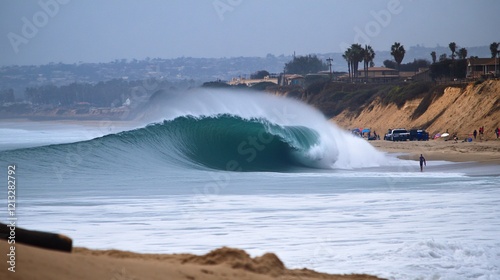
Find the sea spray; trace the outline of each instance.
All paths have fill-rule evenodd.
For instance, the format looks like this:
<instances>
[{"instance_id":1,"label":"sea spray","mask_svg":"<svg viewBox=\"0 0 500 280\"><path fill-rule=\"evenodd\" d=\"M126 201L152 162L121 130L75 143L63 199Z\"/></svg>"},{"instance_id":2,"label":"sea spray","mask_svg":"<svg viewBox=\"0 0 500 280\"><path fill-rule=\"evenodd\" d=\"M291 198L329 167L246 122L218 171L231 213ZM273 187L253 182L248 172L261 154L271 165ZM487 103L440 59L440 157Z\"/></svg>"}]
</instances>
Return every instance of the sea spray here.
<instances>
[{"instance_id":1,"label":"sea spray","mask_svg":"<svg viewBox=\"0 0 500 280\"><path fill-rule=\"evenodd\" d=\"M378 151L363 139L354 136L349 132L339 128L332 122L327 120L323 114L314 108L297 100L256 92L228 90L198 89L187 93L177 94L160 94L156 96L151 108L146 114L146 118L150 121L158 121L187 115L192 116L204 117L225 114L237 116L243 119L261 119L276 125L289 127L298 126L305 127L318 134L318 140L315 146L311 146L307 153L294 157L300 162L307 166L318 168L349 168L372 167L388 164L388 160L384 154Z\"/></svg>"}]
</instances>

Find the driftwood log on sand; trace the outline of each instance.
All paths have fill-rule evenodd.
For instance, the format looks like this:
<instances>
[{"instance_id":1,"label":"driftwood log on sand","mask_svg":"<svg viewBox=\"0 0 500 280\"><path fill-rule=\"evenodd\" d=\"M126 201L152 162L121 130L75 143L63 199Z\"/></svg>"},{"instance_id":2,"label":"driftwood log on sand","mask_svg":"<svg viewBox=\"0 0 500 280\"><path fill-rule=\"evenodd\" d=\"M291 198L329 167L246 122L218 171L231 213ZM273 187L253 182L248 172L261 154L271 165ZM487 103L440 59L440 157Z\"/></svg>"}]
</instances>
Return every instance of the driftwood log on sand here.
<instances>
[{"instance_id":1,"label":"driftwood log on sand","mask_svg":"<svg viewBox=\"0 0 500 280\"><path fill-rule=\"evenodd\" d=\"M20 228L14 225L0 223L0 238L7 240L15 240L15 243L20 243L47 249L56 250L66 252L72 252L72 239L64 235L58 234L39 231L28 230Z\"/></svg>"}]
</instances>

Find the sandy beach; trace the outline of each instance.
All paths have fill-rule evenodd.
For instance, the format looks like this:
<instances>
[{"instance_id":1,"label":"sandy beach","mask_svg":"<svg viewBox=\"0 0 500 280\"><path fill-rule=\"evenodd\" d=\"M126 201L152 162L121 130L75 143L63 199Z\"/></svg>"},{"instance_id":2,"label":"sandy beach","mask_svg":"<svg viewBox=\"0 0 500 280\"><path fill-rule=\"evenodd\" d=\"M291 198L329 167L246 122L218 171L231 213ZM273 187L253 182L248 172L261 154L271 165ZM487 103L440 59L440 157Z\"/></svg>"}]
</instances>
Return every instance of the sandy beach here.
<instances>
[{"instance_id":1,"label":"sandy beach","mask_svg":"<svg viewBox=\"0 0 500 280\"><path fill-rule=\"evenodd\" d=\"M467 142L439 139L440 140L418 141L414 141L396 142L380 140L372 141L368 142L381 151L392 153L403 153L399 157L402 159L417 160L422 153L427 160L442 160L456 162L475 162L493 164L500 164L500 139L496 139L492 140Z\"/></svg>"},{"instance_id":2,"label":"sandy beach","mask_svg":"<svg viewBox=\"0 0 500 280\"><path fill-rule=\"evenodd\" d=\"M365 275L330 275L316 272L306 269L294 270L286 269L281 261L276 255L269 253L259 257L252 258L243 250L227 248L221 248L200 256L188 254L143 254L114 250L99 251L82 248L74 248L72 253L67 253L16 244L16 263L15 272L7 271L8 263L4 261L0 274L0 279L20 279L24 280L41 279L65 280L70 279L104 279L109 280L156 279L184 280L207 279L252 279L256 280L277 279L301 279L306 280L321 279L344 280L373 280L381 278ZM7 252L8 245L6 241L0 240L0 247L3 253Z\"/></svg>"}]
</instances>

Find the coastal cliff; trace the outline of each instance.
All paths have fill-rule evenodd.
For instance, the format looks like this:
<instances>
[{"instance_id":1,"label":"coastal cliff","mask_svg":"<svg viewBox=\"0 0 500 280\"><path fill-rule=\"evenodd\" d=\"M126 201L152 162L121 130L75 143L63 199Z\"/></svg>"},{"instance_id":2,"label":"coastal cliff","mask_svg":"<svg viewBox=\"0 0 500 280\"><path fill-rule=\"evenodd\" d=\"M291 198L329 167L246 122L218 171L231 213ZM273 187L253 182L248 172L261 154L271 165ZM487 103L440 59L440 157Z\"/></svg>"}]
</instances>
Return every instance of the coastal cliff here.
<instances>
[{"instance_id":1,"label":"coastal cliff","mask_svg":"<svg viewBox=\"0 0 500 280\"><path fill-rule=\"evenodd\" d=\"M430 82L384 85L362 84L331 83L312 85L297 95L297 89L283 89L271 91L272 93L299 99L319 109L333 122L346 129L359 128L369 128L383 136L386 131L391 128L425 129L432 135L448 131L451 135L455 134L462 139L471 135L473 131L484 125L485 130L484 137L488 139L496 138L494 131L500 124L500 80L488 80L483 82L479 81L474 83L464 84L437 85Z\"/></svg>"},{"instance_id":2,"label":"coastal cliff","mask_svg":"<svg viewBox=\"0 0 500 280\"><path fill-rule=\"evenodd\" d=\"M460 137L466 137L481 126L485 126L485 139L491 139L495 137L494 130L500 126L500 81L491 80L476 84L472 83L465 86L450 86L436 92L428 92L404 102L402 106L393 103L383 104L382 98L377 98L368 103L358 112L346 109L330 119L345 128L358 127L369 127L383 134L387 129L396 127L413 128L425 128L431 135L447 131Z\"/></svg>"}]
</instances>

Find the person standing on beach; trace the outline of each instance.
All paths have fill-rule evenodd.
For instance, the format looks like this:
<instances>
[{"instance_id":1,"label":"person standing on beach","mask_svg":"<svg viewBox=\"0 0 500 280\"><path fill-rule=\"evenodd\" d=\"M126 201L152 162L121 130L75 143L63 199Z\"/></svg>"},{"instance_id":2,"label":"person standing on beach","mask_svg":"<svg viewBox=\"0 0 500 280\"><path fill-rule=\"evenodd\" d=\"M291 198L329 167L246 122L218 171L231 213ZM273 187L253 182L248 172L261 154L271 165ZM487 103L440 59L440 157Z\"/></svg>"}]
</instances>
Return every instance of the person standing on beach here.
<instances>
[{"instance_id":1,"label":"person standing on beach","mask_svg":"<svg viewBox=\"0 0 500 280\"><path fill-rule=\"evenodd\" d=\"M423 168L424 164L426 167L426 161L422 154L421 154L419 159L420 161L420 166L421 172L423 172Z\"/></svg>"},{"instance_id":2,"label":"person standing on beach","mask_svg":"<svg viewBox=\"0 0 500 280\"><path fill-rule=\"evenodd\" d=\"M500 136L500 127L497 127L495 131L496 135L497 140Z\"/></svg>"},{"instance_id":3,"label":"person standing on beach","mask_svg":"<svg viewBox=\"0 0 500 280\"><path fill-rule=\"evenodd\" d=\"M477 130L474 130L473 134L474 138L474 140L476 140L477 134Z\"/></svg>"}]
</instances>

